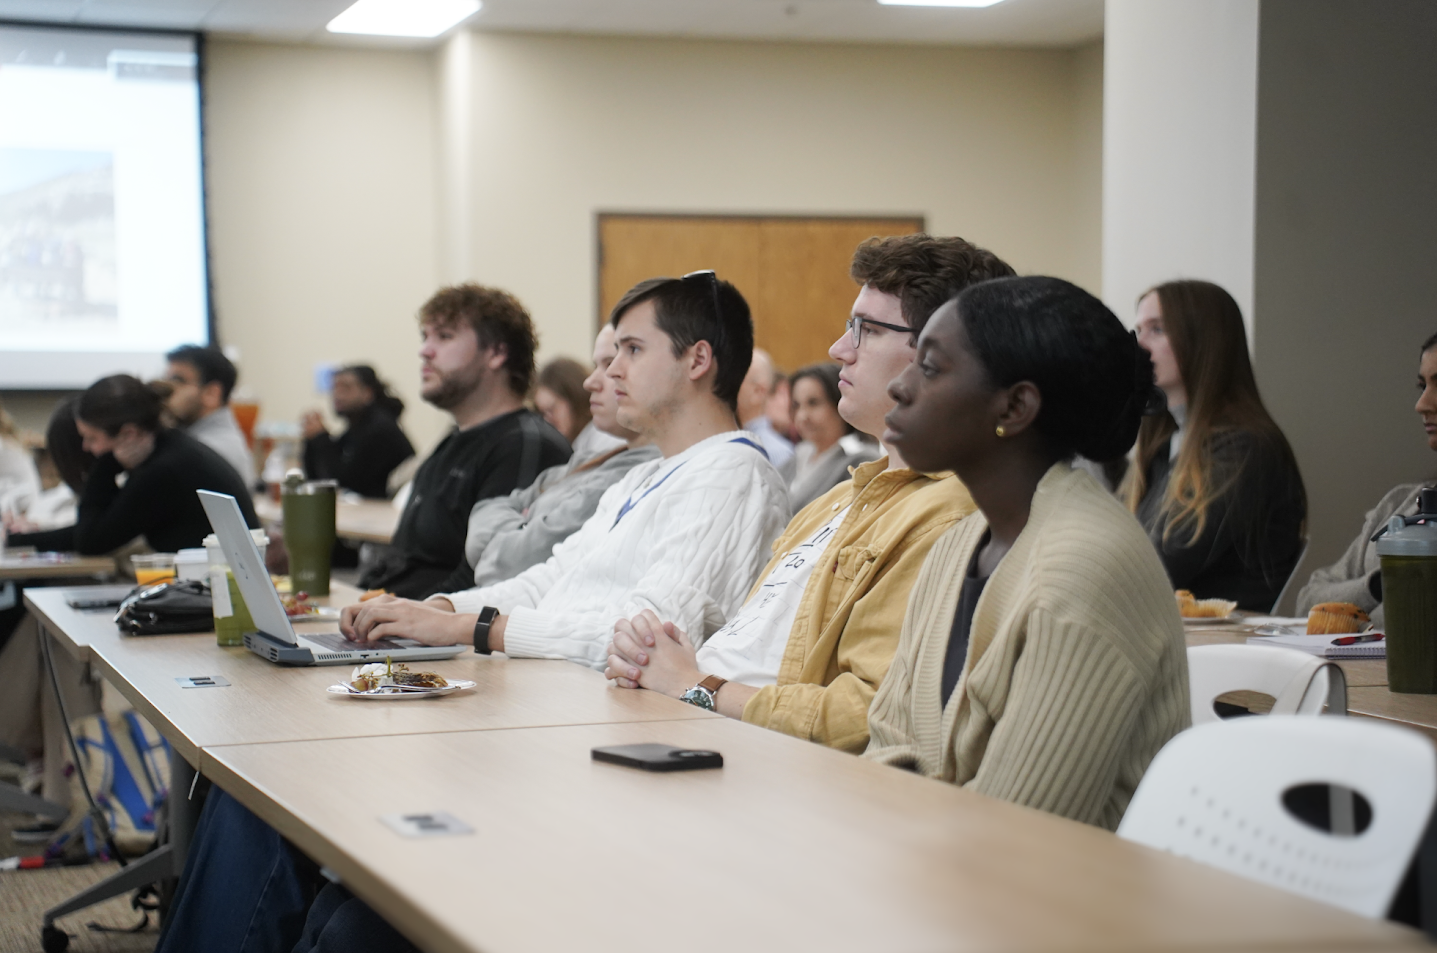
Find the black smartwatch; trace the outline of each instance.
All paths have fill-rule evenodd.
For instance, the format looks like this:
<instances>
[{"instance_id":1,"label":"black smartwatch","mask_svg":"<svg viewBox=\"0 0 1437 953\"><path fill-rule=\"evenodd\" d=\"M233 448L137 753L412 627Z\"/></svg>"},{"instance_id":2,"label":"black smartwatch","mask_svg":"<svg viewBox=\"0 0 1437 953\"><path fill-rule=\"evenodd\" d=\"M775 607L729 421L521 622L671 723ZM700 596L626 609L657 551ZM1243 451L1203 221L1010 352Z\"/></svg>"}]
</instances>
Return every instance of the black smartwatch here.
<instances>
[{"instance_id":1,"label":"black smartwatch","mask_svg":"<svg viewBox=\"0 0 1437 953\"><path fill-rule=\"evenodd\" d=\"M479 613L473 632L474 653L486 655L492 654L489 644L488 636L493 623L500 613L497 608L490 606L485 606Z\"/></svg>"}]
</instances>

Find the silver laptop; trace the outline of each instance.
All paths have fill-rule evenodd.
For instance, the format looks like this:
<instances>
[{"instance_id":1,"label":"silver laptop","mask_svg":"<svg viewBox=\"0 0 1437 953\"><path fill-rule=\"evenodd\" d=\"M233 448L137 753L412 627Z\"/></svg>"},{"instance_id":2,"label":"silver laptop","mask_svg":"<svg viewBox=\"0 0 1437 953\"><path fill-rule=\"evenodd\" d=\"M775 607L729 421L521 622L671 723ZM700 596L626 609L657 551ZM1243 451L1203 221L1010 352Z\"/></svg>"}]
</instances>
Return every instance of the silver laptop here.
<instances>
[{"instance_id":1,"label":"silver laptop","mask_svg":"<svg viewBox=\"0 0 1437 953\"><path fill-rule=\"evenodd\" d=\"M332 665L382 660L387 657L397 661L409 661L452 658L465 650L464 646L429 646L408 639L386 638L365 644L348 640L339 631L301 634L295 631L267 571L234 496L203 490L197 492L256 626L256 631L243 633L246 647L259 656L275 663L291 665Z\"/></svg>"}]
</instances>

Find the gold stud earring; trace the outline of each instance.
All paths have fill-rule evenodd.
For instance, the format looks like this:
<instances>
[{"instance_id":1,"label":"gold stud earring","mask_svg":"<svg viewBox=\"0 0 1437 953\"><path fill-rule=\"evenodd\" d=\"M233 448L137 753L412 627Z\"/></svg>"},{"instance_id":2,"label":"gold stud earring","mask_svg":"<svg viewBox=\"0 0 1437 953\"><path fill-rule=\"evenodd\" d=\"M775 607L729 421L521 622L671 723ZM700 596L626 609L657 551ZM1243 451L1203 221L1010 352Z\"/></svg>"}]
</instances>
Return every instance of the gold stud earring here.
<instances>
[{"instance_id":1,"label":"gold stud earring","mask_svg":"<svg viewBox=\"0 0 1437 953\"><path fill-rule=\"evenodd\" d=\"M998 425L995 430L997 437L1002 438L1006 435L1005 427Z\"/></svg>"}]
</instances>

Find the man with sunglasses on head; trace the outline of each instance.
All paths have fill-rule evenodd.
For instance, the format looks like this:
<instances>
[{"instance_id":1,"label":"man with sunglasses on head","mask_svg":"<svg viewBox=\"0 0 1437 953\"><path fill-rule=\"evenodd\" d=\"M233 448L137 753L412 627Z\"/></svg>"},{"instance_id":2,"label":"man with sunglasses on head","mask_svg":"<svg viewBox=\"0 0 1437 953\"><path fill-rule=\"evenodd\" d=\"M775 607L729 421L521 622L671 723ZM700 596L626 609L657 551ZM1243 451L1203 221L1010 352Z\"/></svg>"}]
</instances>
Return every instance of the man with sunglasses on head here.
<instances>
[{"instance_id":1,"label":"man with sunglasses on head","mask_svg":"<svg viewBox=\"0 0 1437 953\"><path fill-rule=\"evenodd\" d=\"M788 490L754 438L739 430L735 416L736 400L753 352L752 322L743 295L708 271L679 279L650 279L632 288L612 310L616 352L606 374L615 382L618 422L658 448L662 458L636 467L602 496L596 512L545 561L509 579L486 586L434 596L422 603L385 596L345 609L340 626L349 638L366 642L392 635L438 646L471 643L481 655L499 651L511 656L567 659L602 670L615 623L645 610L680 627L699 644L736 611L786 516Z\"/></svg>"},{"instance_id":2,"label":"man with sunglasses on head","mask_svg":"<svg viewBox=\"0 0 1437 953\"><path fill-rule=\"evenodd\" d=\"M951 473L927 474L908 468L893 447L884 446L886 456L853 469L853 477L801 510L773 546L774 555L737 615L696 650L682 627L647 610L617 625L606 673L621 686L649 688L734 718L856 753L868 743L867 709L893 658L911 587L930 548L948 528L975 509L966 489ZM885 415L894 405L888 386L915 358L915 340L934 310L970 284L1015 274L1006 262L960 238L938 238L921 234L866 241L855 252L849 274L861 286L845 330L828 352L841 365L839 414L859 431L881 439Z\"/></svg>"}]
</instances>

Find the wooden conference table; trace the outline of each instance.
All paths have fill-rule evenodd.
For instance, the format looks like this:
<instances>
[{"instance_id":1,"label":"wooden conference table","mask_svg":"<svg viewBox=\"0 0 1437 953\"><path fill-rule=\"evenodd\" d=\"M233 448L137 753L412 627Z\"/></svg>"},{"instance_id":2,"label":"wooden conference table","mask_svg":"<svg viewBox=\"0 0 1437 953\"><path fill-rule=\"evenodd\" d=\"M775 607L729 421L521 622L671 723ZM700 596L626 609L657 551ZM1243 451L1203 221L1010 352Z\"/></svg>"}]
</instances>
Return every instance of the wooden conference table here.
<instances>
[{"instance_id":1,"label":"wooden conference table","mask_svg":"<svg viewBox=\"0 0 1437 953\"><path fill-rule=\"evenodd\" d=\"M724 950L738 943L749 950L1365 950L1421 948L1421 936L1404 928L1363 918L1122 840L1107 832L1015 806L695 709L654 693L617 690L591 671L566 662L466 655L424 667L479 682L475 691L405 703L332 697L322 691L346 669L282 669L239 649L219 649L209 635L124 638L65 606L61 589L26 595L47 631L90 659L197 768L304 849L427 951ZM591 761L593 746L648 741L719 750L726 760L721 770L657 775ZM473 831L444 837L400 837L380 817L448 812ZM176 677L222 675L229 687L182 689Z\"/></svg>"},{"instance_id":2,"label":"wooden conference table","mask_svg":"<svg viewBox=\"0 0 1437 953\"><path fill-rule=\"evenodd\" d=\"M86 556L70 553L59 553L17 552L13 551L0 551L0 582L15 580L28 580L66 577L107 576L116 573L116 562L112 556Z\"/></svg>"},{"instance_id":3,"label":"wooden conference table","mask_svg":"<svg viewBox=\"0 0 1437 953\"><path fill-rule=\"evenodd\" d=\"M341 500L337 503L336 522L336 533L339 538L360 542L389 543L396 528L400 514L388 501L366 499L355 502ZM267 496L257 496L254 501L257 515L267 524L283 526L282 506Z\"/></svg>"}]
</instances>

